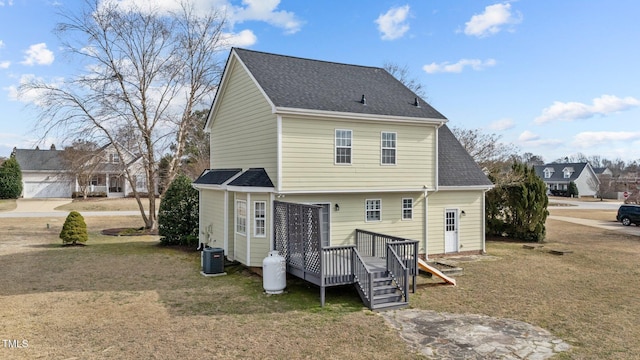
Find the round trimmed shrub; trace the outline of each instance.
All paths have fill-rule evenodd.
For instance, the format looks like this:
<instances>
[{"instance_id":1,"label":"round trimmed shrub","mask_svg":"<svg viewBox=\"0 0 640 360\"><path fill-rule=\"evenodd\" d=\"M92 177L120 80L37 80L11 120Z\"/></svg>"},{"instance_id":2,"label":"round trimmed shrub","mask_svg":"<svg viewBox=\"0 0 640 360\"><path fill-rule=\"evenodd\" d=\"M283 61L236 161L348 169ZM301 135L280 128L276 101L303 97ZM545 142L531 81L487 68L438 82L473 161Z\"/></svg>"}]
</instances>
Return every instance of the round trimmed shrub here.
<instances>
[{"instance_id":1,"label":"round trimmed shrub","mask_svg":"<svg viewBox=\"0 0 640 360\"><path fill-rule=\"evenodd\" d=\"M178 245L195 246L198 242L199 216L198 191L191 186L191 179L184 174L180 174L172 182L162 198L159 208L158 217L158 228L161 243L165 245Z\"/></svg>"},{"instance_id":2,"label":"round trimmed shrub","mask_svg":"<svg viewBox=\"0 0 640 360\"><path fill-rule=\"evenodd\" d=\"M84 243L88 240L88 236L86 224L83 217L79 212L75 211L71 211L67 217L64 224L59 236L62 240L64 244L71 244Z\"/></svg>"}]
</instances>

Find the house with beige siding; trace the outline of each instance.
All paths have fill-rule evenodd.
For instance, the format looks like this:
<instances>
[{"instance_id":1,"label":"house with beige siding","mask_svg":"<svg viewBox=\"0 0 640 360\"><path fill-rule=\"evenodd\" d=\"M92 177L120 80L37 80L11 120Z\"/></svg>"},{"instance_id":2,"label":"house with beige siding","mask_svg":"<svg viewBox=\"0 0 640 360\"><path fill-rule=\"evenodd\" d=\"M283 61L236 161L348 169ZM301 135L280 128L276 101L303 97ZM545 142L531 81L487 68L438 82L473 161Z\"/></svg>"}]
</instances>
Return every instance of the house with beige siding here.
<instances>
[{"instance_id":1,"label":"house with beige siding","mask_svg":"<svg viewBox=\"0 0 640 360\"><path fill-rule=\"evenodd\" d=\"M390 239L415 246L414 256L425 258L462 253L482 253L485 247L484 224L484 193L493 186L447 127L447 119L382 68L319 61L234 48L230 53L219 88L209 114L206 129L211 135L211 166L193 183L200 195L200 242L210 246L223 248L226 257L251 267L260 267L270 250L278 250L294 263L296 250L307 263L311 250L321 252L331 248L350 249L365 239ZM304 237L300 247L292 246L294 237ZM319 271L326 271L328 264L322 264ZM297 204L306 207L297 213ZM345 260L351 268L355 260Z\"/></svg>"}]
</instances>

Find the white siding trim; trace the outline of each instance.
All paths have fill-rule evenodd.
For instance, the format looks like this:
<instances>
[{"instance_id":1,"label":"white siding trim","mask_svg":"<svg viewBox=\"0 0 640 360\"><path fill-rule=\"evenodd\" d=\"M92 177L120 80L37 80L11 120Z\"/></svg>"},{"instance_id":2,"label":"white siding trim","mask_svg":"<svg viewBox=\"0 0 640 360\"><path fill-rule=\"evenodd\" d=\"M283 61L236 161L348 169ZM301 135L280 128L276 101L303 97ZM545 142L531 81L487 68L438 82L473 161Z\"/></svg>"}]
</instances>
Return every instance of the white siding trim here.
<instances>
[{"instance_id":1,"label":"white siding trim","mask_svg":"<svg viewBox=\"0 0 640 360\"><path fill-rule=\"evenodd\" d=\"M424 232L425 260L428 260L429 251L428 249L429 241L428 243L429 237L429 228L428 217L429 213L428 202L428 191L424 190Z\"/></svg>"},{"instance_id":2,"label":"white siding trim","mask_svg":"<svg viewBox=\"0 0 640 360\"><path fill-rule=\"evenodd\" d=\"M434 184L436 193L439 189L439 136L439 132L440 126L436 126L435 131L434 146L435 160L434 158L435 166L434 172L435 176L435 184Z\"/></svg>"},{"instance_id":3,"label":"white siding trim","mask_svg":"<svg viewBox=\"0 0 640 360\"><path fill-rule=\"evenodd\" d=\"M276 163L277 169L277 192L281 191L282 187L283 175L283 168L282 170L283 158L282 160L283 153L282 142L283 132L282 115L277 115L277 165Z\"/></svg>"},{"instance_id":4,"label":"white siding trim","mask_svg":"<svg viewBox=\"0 0 640 360\"><path fill-rule=\"evenodd\" d=\"M246 258L246 262L247 266L251 266L251 256L250 258L251 252L251 225L253 218L251 215L251 194L249 193L248 192L246 200L247 204L247 210L246 233L246 245L247 249Z\"/></svg>"},{"instance_id":5,"label":"white siding trim","mask_svg":"<svg viewBox=\"0 0 640 360\"><path fill-rule=\"evenodd\" d=\"M237 194L235 193L234 192L233 207L233 217L234 221L232 225L233 229L232 230L234 247L233 245L234 257L233 255L234 259L237 259L236 253L237 245L237 237L235 229L236 226L235 221L236 202L237 198ZM225 213L227 210L229 209L225 209Z\"/></svg>"},{"instance_id":6,"label":"white siding trim","mask_svg":"<svg viewBox=\"0 0 640 360\"><path fill-rule=\"evenodd\" d=\"M439 187L439 190L443 190L452 191L459 190L463 191L468 190L484 190L486 191L491 189L494 188L494 185L480 185L476 186L443 186Z\"/></svg>"},{"instance_id":7,"label":"white siding trim","mask_svg":"<svg viewBox=\"0 0 640 360\"><path fill-rule=\"evenodd\" d=\"M226 189L230 191L242 193L271 193L275 191L275 189L271 187L263 187L241 186L227 186Z\"/></svg>"},{"instance_id":8,"label":"white siding trim","mask_svg":"<svg viewBox=\"0 0 640 360\"><path fill-rule=\"evenodd\" d=\"M228 235L228 218L229 214L228 209L229 198L229 194L226 190L224 193L224 202L223 200L224 205L223 214L224 223L223 228L223 235L224 237L223 242L223 246L225 253L228 257L229 255L229 251L228 253L229 248ZM234 256L235 258L235 253Z\"/></svg>"},{"instance_id":9,"label":"white siding trim","mask_svg":"<svg viewBox=\"0 0 640 360\"><path fill-rule=\"evenodd\" d=\"M302 116L306 116L323 117L329 119L339 118L354 121L378 122L407 123L430 125L436 125L441 126L448 122L448 119L421 118L371 114L342 112L294 108L280 107L275 107L275 114Z\"/></svg>"},{"instance_id":10,"label":"white siding trim","mask_svg":"<svg viewBox=\"0 0 640 360\"><path fill-rule=\"evenodd\" d=\"M306 194L323 194L344 193L348 194L359 193L387 193L410 192L423 192L426 190L433 191L436 189L430 188L418 187L420 188L412 188L390 189L377 189L373 188L365 189L347 189L325 190L288 190L279 192L278 194L284 195L291 194L289 195ZM465 188L464 190L470 190Z\"/></svg>"},{"instance_id":11,"label":"white siding trim","mask_svg":"<svg viewBox=\"0 0 640 360\"><path fill-rule=\"evenodd\" d=\"M275 251L274 242L273 217L274 219L274 217L272 213L273 211L273 206L275 198L274 194L272 192L269 196L269 200L268 209L269 209L272 216L266 221L271 221L270 225L268 227L268 231L269 229L267 236L269 240L269 247L270 251Z\"/></svg>"}]
</instances>

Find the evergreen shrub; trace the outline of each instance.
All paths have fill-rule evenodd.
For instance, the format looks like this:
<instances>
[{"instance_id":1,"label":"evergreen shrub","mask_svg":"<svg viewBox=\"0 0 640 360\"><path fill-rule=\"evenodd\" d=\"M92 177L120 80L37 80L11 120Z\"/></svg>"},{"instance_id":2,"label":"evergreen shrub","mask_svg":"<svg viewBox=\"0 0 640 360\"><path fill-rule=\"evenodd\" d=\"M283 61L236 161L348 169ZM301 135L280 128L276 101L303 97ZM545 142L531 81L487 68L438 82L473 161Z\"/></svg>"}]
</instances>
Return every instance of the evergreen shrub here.
<instances>
[{"instance_id":1,"label":"evergreen shrub","mask_svg":"<svg viewBox=\"0 0 640 360\"><path fill-rule=\"evenodd\" d=\"M198 242L199 220L199 204L198 191L191 186L191 179L183 174L179 174L172 182L167 190L164 194L159 207L158 218L158 228L161 243L165 245L175 245L196 246Z\"/></svg>"},{"instance_id":2,"label":"evergreen shrub","mask_svg":"<svg viewBox=\"0 0 640 360\"><path fill-rule=\"evenodd\" d=\"M71 211L67 217L64 224L59 236L62 240L64 244L71 244L84 243L88 240L88 236L86 224L83 217L79 212L75 211Z\"/></svg>"}]
</instances>

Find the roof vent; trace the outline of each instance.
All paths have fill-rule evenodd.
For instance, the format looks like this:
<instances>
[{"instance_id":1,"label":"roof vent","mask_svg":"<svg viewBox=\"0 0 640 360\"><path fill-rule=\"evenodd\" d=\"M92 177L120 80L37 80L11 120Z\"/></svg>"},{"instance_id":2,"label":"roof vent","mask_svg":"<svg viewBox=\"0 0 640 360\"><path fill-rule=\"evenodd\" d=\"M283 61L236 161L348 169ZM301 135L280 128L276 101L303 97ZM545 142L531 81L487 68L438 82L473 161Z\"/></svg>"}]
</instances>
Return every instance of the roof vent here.
<instances>
[{"instance_id":1,"label":"roof vent","mask_svg":"<svg viewBox=\"0 0 640 360\"><path fill-rule=\"evenodd\" d=\"M360 103L366 106L367 104L366 99L364 94L363 94L360 102L362 102Z\"/></svg>"},{"instance_id":2,"label":"roof vent","mask_svg":"<svg viewBox=\"0 0 640 360\"><path fill-rule=\"evenodd\" d=\"M418 98L416 97L414 101L414 105L415 107L420 108L420 104Z\"/></svg>"}]
</instances>

